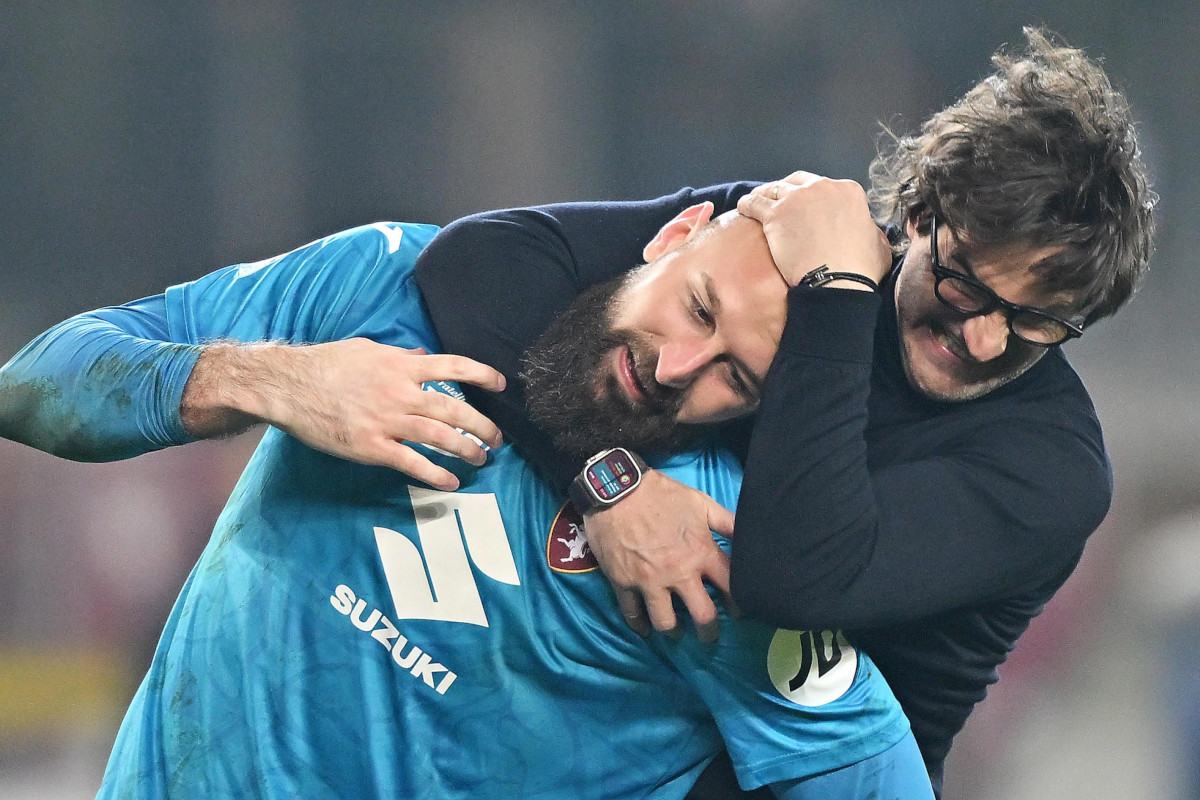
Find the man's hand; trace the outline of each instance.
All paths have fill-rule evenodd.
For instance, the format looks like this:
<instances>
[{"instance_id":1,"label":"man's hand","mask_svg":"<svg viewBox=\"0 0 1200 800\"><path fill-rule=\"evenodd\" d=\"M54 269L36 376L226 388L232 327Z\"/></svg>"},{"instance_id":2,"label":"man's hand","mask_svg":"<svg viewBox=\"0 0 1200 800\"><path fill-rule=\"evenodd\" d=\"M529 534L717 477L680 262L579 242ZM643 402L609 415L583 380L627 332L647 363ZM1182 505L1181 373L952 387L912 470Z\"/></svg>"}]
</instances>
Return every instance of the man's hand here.
<instances>
[{"instance_id":1,"label":"man's hand","mask_svg":"<svg viewBox=\"0 0 1200 800\"><path fill-rule=\"evenodd\" d=\"M501 391L506 383L498 371L462 356L425 354L424 350L406 350L361 338L309 346L216 344L207 347L189 377L181 403L181 419L189 432L201 438L231 432L259 420L270 423L315 449L358 463L391 467L439 489L455 490L459 479L402 442L407 441L433 446L480 466L486 459L486 452L455 428L466 430L493 448L502 445L501 432L492 422L468 404L440 392L422 391L423 382L441 380L470 383L491 391Z\"/></svg>"},{"instance_id":2,"label":"man's hand","mask_svg":"<svg viewBox=\"0 0 1200 800\"><path fill-rule=\"evenodd\" d=\"M710 530L731 537L735 515L710 497L654 470L646 471L639 486L617 504L586 515L585 530L590 548L613 587L626 622L641 635L649 635L651 625L659 631L673 632L678 625L671 595L678 595L688 610L701 641L715 641L718 631L717 610L703 583L706 579L729 598L729 558L713 541Z\"/></svg>"},{"instance_id":3,"label":"man's hand","mask_svg":"<svg viewBox=\"0 0 1200 800\"><path fill-rule=\"evenodd\" d=\"M836 272L855 272L881 283L890 268L892 255L887 239L871 218L866 194L860 185L850 180L833 180L803 171L793 173L782 180L761 185L739 200L737 211L762 223L773 259L787 283L793 287L808 273L822 266ZM864 285L849 281L835 281L831 285L868 290Z\"/></svg>"}]
</instances>

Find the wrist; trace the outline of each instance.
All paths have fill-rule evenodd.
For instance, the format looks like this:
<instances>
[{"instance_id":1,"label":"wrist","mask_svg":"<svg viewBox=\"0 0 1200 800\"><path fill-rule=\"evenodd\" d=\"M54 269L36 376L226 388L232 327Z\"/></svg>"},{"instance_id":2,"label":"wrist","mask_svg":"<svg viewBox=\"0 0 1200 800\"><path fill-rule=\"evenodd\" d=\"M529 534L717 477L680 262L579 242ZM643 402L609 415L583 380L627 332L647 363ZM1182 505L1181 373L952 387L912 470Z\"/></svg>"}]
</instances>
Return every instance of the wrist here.
<instances>
[{"instance_id":1,"label":"wrist","mask_svg":"<svg viewBox=\"0 0 1200 800\"><path fill-rule=\"evenodd\" d=\"M246 344L234 343L217 343L205 346L186 383L180 405L180 419L188 433L203 438L231 433L258 422L278 423L283 417L288 386L283 377L290 371L283 363L302 357L301 348L265 343Z\"/></svg>"},{"instance_id":2,"label":"wrist","mask_svg":"<svg viewBox=\"0 0 1200 800\"><path fill-rule=\"evenodd\" d=\"M849 288L864 291L879 292L879 283L872 278L864 274L852 271L832 271L825 264L804 275L797 284L798 286L815 287Z\"/></svg>"}]
</instances>

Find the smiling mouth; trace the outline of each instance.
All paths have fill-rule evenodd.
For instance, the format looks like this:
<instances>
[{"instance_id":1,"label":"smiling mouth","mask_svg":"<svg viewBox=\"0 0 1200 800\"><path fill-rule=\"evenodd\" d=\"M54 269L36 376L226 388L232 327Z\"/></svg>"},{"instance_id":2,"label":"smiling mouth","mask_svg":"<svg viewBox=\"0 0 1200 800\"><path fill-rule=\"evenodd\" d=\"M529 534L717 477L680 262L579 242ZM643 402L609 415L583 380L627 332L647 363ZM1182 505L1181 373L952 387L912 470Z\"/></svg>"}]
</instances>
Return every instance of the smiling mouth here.
<instances>
[{"instance_id":1,"label":"smiling mouth","mask_svg":"<svg viewBox=\"0 0 1200 800\"><path fill-rule=\"evenodd\" d=\"M644 407L652 411L660 411L668 405L662 386L644 380L637 367L632 347L627 345L622 348L617 360L618 383L631 404Z\"/></svg>"},{"instance_id":2,"label":"smiling mouth","mask_svg":"<svg viewBox=\"0 0 1200 800\"><path fill-rule=\"evenodd\" d=\"M942 325L933 324L929 326L930 333L935 342L957 359L965 364L976 364L975 360L961 341L952 335Z\"/></svg>"},{"instance_id":3,"label":"smiling mouth","mask_svg":"<svg viewBox=\"0 0 1200 800\"><path fill-rule=\"evenodd\" d=\"M632 401L644 403L649 400L649 392L639 377L634 360L632 350L629 346L625 346L620 356L619 365L627 393Z\"/></svg>"}]
</instances>

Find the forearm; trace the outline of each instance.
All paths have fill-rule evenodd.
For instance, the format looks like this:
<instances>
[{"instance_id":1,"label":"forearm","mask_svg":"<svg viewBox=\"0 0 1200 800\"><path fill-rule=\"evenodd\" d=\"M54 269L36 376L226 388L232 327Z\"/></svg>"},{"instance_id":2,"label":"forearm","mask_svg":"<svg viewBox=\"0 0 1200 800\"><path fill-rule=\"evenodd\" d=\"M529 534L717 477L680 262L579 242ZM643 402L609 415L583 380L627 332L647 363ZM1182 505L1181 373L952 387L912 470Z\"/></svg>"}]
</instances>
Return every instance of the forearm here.
<instances>
[{"instance_id":1,"label":"forearm","mask_svg":"<svg viewBox=\"0 0 1200 800\"><path fill-rule=\"evenodd\" d=\"M293 345L277 342L254 342L220 341L204 345L180 398L179 415L184 429L195 438L209 438L233 434L261 422L291 431L302 420L308 428L337 431L343 423L329 412L335 407L314 400L331 395L329 383L334 369L331 361L353 362L355 343Z\"/></svg>"},{"instance_id":2,"label":"forearm","mask_svg":"<svg viewBox=\"0 0 1200 800\"><path fill-rule=\"evenodd\" d=\"M169 329L158 298L150 298L133 304L81 314L55 326L29 343L0 372L0 435L60 457L81 461L113 461L200 439L233 434L261 421L285 425L291 420L289 401L317 383L320 377L311 349L271 343L220 342L202 345L166 341Z\"/></svg>"},{"instance_id":3,"label":"forearm","mask_svg":"<svg viewBox=\"0 0 1200 800\"><path fill-rule=\"evenodd\" d=\"M123 315L115 308L68 319L34 339L0 370L0 435L61 457L82 461L108 461L126 458L192 440L179 419L179 402L188 376L199 354L199 347L145 338L127 329L140 327L136 314Z\"/></svg>"},{"instance_id":4,"label":"forearm","mask_svg":"<svg viewBox=\"0 0 1200 800\"><path fill-rule=\"evenodd\" d=\"M880 301L870 294L828 289L793 289L789 301L789 318L781 348L768 376L758 420L752 436L736 521L732 566L733 597L748 614L794 629L838 628L857 619L861 609L849 607L836 587L852 585L869 558L877 537L880 516L868 465L865 438L875 319Z\"/></svg>"},{"instance_id":5,"label":"forearm","mask_svg":"<svg viewBox=\"0 0 1200 800\"><path fill-rule=\"evenodd\" d=\"M246 344L220 341L204 347L188 379L180 400L179 415L184 429L194 438L208 438L233 434L259 422L281 420L285 414L283 400L290 392L303 391L306 358L304 348L268 343Z\"/></svg>"},{"instance_id":6,"label":"forearm","mask_svg":"<svg viewBox=\"0 0 1200 800\"><path fill-rule=\"evenodd\" d=\"M910 391L895 352L874 353L879 380L872 380L873 319L864 293L818 288L805 296L795 289L781 349L768 377L739 502L732 566L732 594L746 613L792 629L863 628L901 623L1007 597L1054 580L1077 559L1086 539L1104 517L1112 490L1099 431L1081 390L1045 388L1056 379L1043 369L1035 396L983 398L968 404L934 406ZM880 346L894 347L890 331L878 339Z\"/></svg>"}]
</instances>

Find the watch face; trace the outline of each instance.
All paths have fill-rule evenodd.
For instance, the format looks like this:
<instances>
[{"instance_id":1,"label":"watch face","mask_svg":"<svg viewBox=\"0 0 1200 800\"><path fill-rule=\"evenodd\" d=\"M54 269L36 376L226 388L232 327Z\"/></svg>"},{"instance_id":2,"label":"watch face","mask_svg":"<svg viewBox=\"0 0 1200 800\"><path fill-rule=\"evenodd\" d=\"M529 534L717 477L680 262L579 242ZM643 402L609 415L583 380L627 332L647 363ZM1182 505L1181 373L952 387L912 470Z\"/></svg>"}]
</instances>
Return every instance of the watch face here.
<instances>
[{"instance_id":1,"label":"watch face","mask_svg":"<svg viewBox=\"0 0 1200 800\"><path fill-rule=\"evenodd\" d=\"M590 467L587 472L587 480L603 503L611 501L633 486L639 474L638 469L624 451L613 451Z\"/></svg>"}]
</instances>

